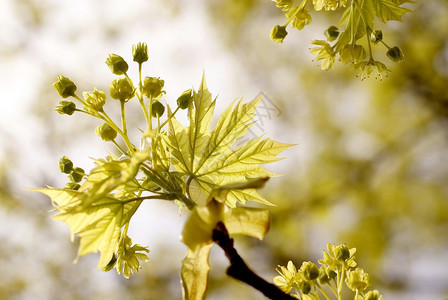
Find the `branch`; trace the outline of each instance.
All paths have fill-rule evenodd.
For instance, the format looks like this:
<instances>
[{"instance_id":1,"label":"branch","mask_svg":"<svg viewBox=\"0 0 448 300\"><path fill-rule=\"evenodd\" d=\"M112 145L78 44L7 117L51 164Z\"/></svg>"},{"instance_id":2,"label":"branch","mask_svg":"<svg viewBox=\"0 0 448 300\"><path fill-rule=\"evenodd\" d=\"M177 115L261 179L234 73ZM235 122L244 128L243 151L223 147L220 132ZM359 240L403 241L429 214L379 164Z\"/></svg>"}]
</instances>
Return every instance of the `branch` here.
<instances>
[{"instance_id":1,"label":"branch","mask_svg":"<svg viewBox=\"0 0 448 300\"><path fill-rule=\"evenodd\" d=\"M218 222L212 234L212 240L222 248L230 262L230 266L227 270L227 275L243 282L262 292L267 298L275 300L297 300L297 299L285 293L276 286L266 281L253 272L246 264L233 246L233 239L231 239L225 226L222 222Z\"/></svg>"}]
</instances>

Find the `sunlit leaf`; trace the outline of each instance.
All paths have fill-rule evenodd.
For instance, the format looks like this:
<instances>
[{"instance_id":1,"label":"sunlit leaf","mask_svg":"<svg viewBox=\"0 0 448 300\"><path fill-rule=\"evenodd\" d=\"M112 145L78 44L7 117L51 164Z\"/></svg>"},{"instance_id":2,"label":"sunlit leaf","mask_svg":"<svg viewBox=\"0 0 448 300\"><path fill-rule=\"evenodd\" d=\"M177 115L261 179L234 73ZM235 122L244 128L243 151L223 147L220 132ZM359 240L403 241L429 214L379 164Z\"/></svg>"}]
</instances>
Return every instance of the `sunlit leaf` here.
<instances>
[{"instance_id":1,"label":"sunlit leaf","mask_svg":"<svg viewBox=\"0 0 448 300\"><path fill-rule=\"evenodd\" d=\"M231 234L240 234L254 237L262 240L267 232L269 231L270 223L270 218L269 211L264 209L241 207L236 207L227 211L224 218L224 223L230 235Z\"/></svg>"},{"instance_id":2,"label":"sunlit leaf","mask_svg":"<svg viewBox=\"0 0 448 300\"><path fill-rule=\"evenodd\" d=\"M80 237L80 245L78 251L78 258L89 253L100 252L100 258L98 264L98 268L102 269L109 263L116 249L117 243L120 237L121 229L129 220L135 210L142 201L136 201L128 202L119 200L111 196L106 196L87 206L82 205L83 200L87 198L84 193L75 191L68 190L47 188L35 190L50 197L56 208L60 213L54 216L55 219L65 222L71 229L72 236L76 235Z\"/></svg>"},{"instance_id":3,"label":"sunlit leaf","mask_svg":"<svg viewBox=\"0 0 448 300\"><path fill-rule=\"evenodd\" d=\"M181 276L183 288L184 299L193 300L200 300L205 299L205 293L207 288L208 280L208 275L210 268L208 261L211 248L213 244L205 244L201 246L194 249L195 250L188 249L187 255L182 262Z\"/></svg>"},{"instance_id":4,"label":"sunlit leaf","mask_svg":"<svg viewBox=\"0 0 448 300\"><path fill-rule=\"evenodd\" d=\"M405 13L410 12L411 12L411 10L406 8L401 7L400 5L410 1L404 1L384 0L376 0L375 3L375 9L377 17L383 22L386 23L391 20L402 21L402 18Z\"/></svg>"},{"instance_id":5,"label":"sunlit leaf","mask_svg":"<svg viewBox=\"0 0 448 300\"><path fill-rule=\"evenodd\" d=\"M245 104L240 100L229 106L221 116L214 128L210 132L210 122L213 112L215 101L211 102L211 96L203 79L194 100L189 109L190 127L185 127L174 119L170 118L168 143L173 157L173 166L187 177L186 181L190 195L197 203L204 204L210 192L220 186L236 183L244 182L253 178L271 176L276 176L260 165L280 160L277 155L291 146L268 139L258 138L247 142L236 149L231 148L236 140L244 135L254 123L256 108L263 96ZM259 195L253 192L248 192L240 199L236 199L234 193L232 199L228 201L228 205L235 206L235 200L243 203L249 201L268 202Z\"/></svg>"}]
</instances>

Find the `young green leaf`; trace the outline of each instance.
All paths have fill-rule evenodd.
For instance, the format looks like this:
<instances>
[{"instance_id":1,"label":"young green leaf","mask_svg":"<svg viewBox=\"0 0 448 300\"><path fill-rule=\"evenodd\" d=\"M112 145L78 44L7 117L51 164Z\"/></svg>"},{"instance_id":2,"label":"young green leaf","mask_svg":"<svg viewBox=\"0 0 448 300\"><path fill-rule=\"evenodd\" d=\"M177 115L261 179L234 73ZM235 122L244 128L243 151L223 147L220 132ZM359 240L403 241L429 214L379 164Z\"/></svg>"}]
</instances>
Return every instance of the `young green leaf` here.
<instances>
[{"instance_id":1,"label":"young green leaf","mask_svg":"<svg viewBox=\"0 0 448 300\"><path fill-rule=\"evenodd\" d=\"M411 1L395 0L375 0L375 11L377 16L382 22L386 23L390 20L402 21L402 16L406 13L411 11L410 9L404 8L399 5L403 5L402 4Z\"/></svg>"},{"instance_id":2,"label":"young green leaf","mask_svg":"<svg viewBox=\"0 0 448 300\"><path fill-rule=\"evenodd\" d=\"M275 175L260 165L280 160L277 155L291 146L268 139L257 138L246 143L234 150L232 146L238 138L242 137L250 128L253 124L256 108L262 97L243 104L240 100L234 105L229 106L221 116L213 130L210 131L210 122L212 117L215 101L211 102L211 96L203 78L198 92L195 95L193 103L189 107L190 127L185 127L174 119L170 119L169 126L168 145L171 149L173 160L173 166L187 177L187 191L196 202L205 202L210 192L219 186L246 181L250 178L262 177ZM243 203L248 200L266 203L268 202L256 193L252 192L239 199L233 193L233 198L227 204L234 206L237 200ZM198 188L199 195L195 195L190 191L194 187Z\"/></svg>"},{"instance_id":3,"label":"young green leaf","mask_svg":"<svg viewBox=\"0 0 448 300\"><path fill-rule=\"evenodd\" d=\"M182 262L181 276L183 288L183 299L194 300L200 300L205 299L205 293L207 288L208 280L208 275L210 268L208 261L211 248L213 244L204 244L192 250L189 247L186 258Z\"/></svg>"},{"instance_id":4,"label":"young green leaf","mask_svg":"<svg viewBox=\"0 0 448 300\"><path fill-rule=\"evenodd\" d=\"M78 258L90 253L100 252L100 257L97 268L102 269L107 266L116 250L117 244L120 237L122 227L129 222L131 217L142 201L134 201L128 202L116 199L111 195L105 196L91 204L86 206L84 203L87 198L84 192L60 189L47 188L35 190L49 196L59 212L54 218L64 222L70 227L72 236L77 235L80 237L80 245L78 251Z\"/></svg>"}]
</instances>

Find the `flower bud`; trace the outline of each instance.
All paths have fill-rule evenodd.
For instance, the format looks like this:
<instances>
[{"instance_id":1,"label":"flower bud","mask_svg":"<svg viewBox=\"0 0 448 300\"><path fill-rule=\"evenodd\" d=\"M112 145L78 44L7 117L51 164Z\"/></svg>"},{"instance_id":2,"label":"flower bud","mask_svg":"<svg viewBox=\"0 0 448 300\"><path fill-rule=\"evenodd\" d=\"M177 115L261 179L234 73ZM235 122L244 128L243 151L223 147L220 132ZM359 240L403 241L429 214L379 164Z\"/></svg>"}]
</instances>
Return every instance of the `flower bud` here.
<instances>
[{"instance_id":1,"label":"flower bud","mask_svg":"<svg viewBox=\"0 0 448 300\"><path fill-rule=\"evenodd\" d=\"M120 101L124 101L130 99L134 96L134 92L135 90L132 85L130 81L126 78L120 78L112 81L110 85L110 94L112 98L120 100Z\"/></svg>"},{"instance_id":2,"label":"flower bud","mask_svg":"<svg viewBox=\"0 0 448 300\"><path fill-rule=\"evenodd\" d=\"M61 97L66 98L72 96L74 96L77 89L76 85L69 79L61 75L58 76L58 81L53 84L57 91Z\"/></svg>"},{"instance_id":3,"label":"flower bud","mask_svg":"<svg viewBox=\"0 0 448 300\"><path fill-rule=\"evenodd\" d=\"M320 284L325 284L329 282L329 281L337 276L337 273L330 269L326 267L321 267L319 270L319 275L318 280Z\"/></svg>"},{"instance_id":4,"label":"flower bud","mask_svg":"<svg viewBox=\"0 0 448 300\"><path fill-rule=\"evenodd\" d=\"M324 34L329 42L334 41L339 35L339 31L337 27L335 26L331 26L327 28L327 29L324 33Z\"/></svg>"},{"instance_id":5,"label":"flower bud","mask_svg":"<svg viewBox=\"0 0 448 300\"><path fill-rule=\"evenodd\" d=\"M277 43L282 43L284 39L287 35L288 33L286 30L286 26L276 25L271 31L270 37L272 38L270 39Z\"/></svg>"},{"instance_id":6,"label":"flower bud","mask_svg":"<svg viewBox=\"0 0 448 300\"><path fill-rule=\"evenodd\" d=\"M366 300L383 300L383 298L381 294L380 294L378 290L374 290L366 293L363 299Z\"/></svg>"},{"instance_id":7,"label":"flower bud","mask_svg":"<svg viewBox=\"0 0 448 300\"><path fill-rule=\"evenodd\" d=\"M147 61L148 59L148 53L147 44L145 43L138 43L137 45L133 45L132 49L133 59L136 62L140 64Z\"/></svg>"},{"instance_id":8,"label":"flower bud","mask_svg":"<svg viewBox=\"0 0 448 300\"><path fill-rule=\"evenodd\" d=\"M350 258L350 252L348 248L345 244L340 244L342 245L337 246L334 251L335 255L335 258L340 261L344 261Z\"/></svg>"},{"instance_id":9,"label":"flower bud","mask_svg":"<svg viewBox=\"0 0 448 300\"><path fill-rule=\"evenodd\" d=\"M163 89L162 91L164 85L164 81L159 78L153 77L145 77L143 87L143 93L146 97L156 99L160 98L164 92Z\"/></svg>"},{"instance_id":10,"label":"flower bud","mask_svg":"<svg viewBox=\"0 0 448 300\"><path fill-rule=\"evenodd\" d=\"M355 44L354 45L350 44L344 46L340 53L340 59L345 65L349 62L356 64L362 61L366 56L366 52L363 46Z\"/></svg>"},{"instance_id":11,"label":"flower bud","mask_svg":"<svg viewBox=\"0 0 448 300\"><path fill-rule=\"evenodd\" d=\"M73 181L74 182L80 182L83 178L85 174L83 169L79 167L74 167L69 176L69 179Z\"/></svg>"},{"instance_id":12,"label":"flower bud","mask_svg":"<svg viewBox=\"0 0 448 300\"><path fill-rule=\"evenodd\" d=\"M292 0L273 0L276 2L276 6L280 8L285 11L289 10L292 6L294 1Z\"/></svg>"},{"instance_id":13,"label":"flower bud","mask_svg":"<svg viewBox=\"0 0 448 300\"><path fill-rule=\"evenodd\" d=\"M55 110L60 114L72 115L76 110L76 105L74 102L70 101L60 101L58 106L55 107Z\"/></svg>"},{"instance_id":14,"label":"flower bud","mask_svg":"<svg viewBox=\"0 0 448 300\"><path fill-rule=\"evenodd\" d=\"M404 56L401 50L398 46L396 46L389 49L386 54L393 62L398 63L402 61L403 61Z\"/></svg>"},{"instance_id":15,"label":"flower bud","mask_svg":"<svg viewBox=\"0 0 448 300\"><path fill-rule=\"evenodd\" d=\"M314 280L318 278L319 276L319 269L314 263L307 261L309 262L303 262L301 267L300 269L306 280Z\"/></svg>"},{"instance_id":16,"label":"flower bud","mask_svg":"<svg viewBox=\"0 0 448 300\"><path fill-rule=\"evenodd\" d=\"M370 284L369 280L369 276L367 273L366 274L362 268L357 268L354 270L349 270L347 274L346 283L349 288L354 291L358 290L362 291L366 289Z\"/></svg>"},{"instance_id":17,"label":"flower bud","mask_svg":"<svg viewBox=\"0 0 448 300\"><path fill-rule=\"evenodd\" d=\"M158 101L152 103L151 112L153 117L158 117L162 116L165 110L165 108L163 104Z\"/></svg>"},{"instance_id":18,"label":"flower bud","mask_svg":"<svg viewBox=\"0 0 448 300\"><path fill-rule=\"evenodd\" d=\"M62 173L69 174L73 169L73 164L71 160L68 157L64 156L59 160L59 168Z\"/></svg>"},{"instance_id":19,"label":"flower bud","mask_svg":"<svg viewBox=\"0 0 448 300\"><path fill-rule=\"evenodd\" d=\"M69 182L62 188L64 189L73 190L77 190L81 187L80 186L78 183L74 182Z\"/></svg>"},{"instance_id":20,"label":"flower bud","mask_svg":"<svg viewBox=\"0 0 448 300\"><path fill-rule=\"evenodd\" d=\"M189 104L192 102L193 98L192 89L190 89L185 91L179 96L179 98L177 99L177 103L179 107L179 108L184 109L188 108Z\"/></svg>"},{"instance_id":21,"label":"flower bud","mask_svg":"<svg viewBox=\"0 0 448 300\"><path fill-rule=\"evenodd\" d=\"M376 44L382 41L383 39L383 34L381 30L374 30L376 31L372 31L371 34L370 39L372 43Z\"/></svg>"},{"instance_id":22,"label":"flower bud","mask_svg":"<svg viewBox=\"0 0 448 300\"><path fill-rule=\"evenodd\" d=\"M115 139L117 135L117 134L116 130L106 123L104 123L104 124L97 127L96 129L96 133L102 140L107 141L111 141Z\"/></svg>"},{"instance_id":23,"label":"flower bud","mask_svg":"<svg viewBox=\"0 0 448 300\"><path fill-rule=\"evenodd\" d=\"M311 289L311 285L308 281L304 280L300 280L298 283L298 286L300 290L303 294L306 294L310 293Z\"/></svg>"},{"instance_id":24,"label":"flower bud","mask_svg":"<svg viewBox=\"0 0 448 300\"><path fill-rule=\"evenodd\" d=\"M116 263L117 262L117 258L115 254L114 254L111 259L109 263L102 269L102 271L107 272L111 270L112 270Z\"/></svg>"},{"instance_id":25,"label":"flower bud","mask_svg":"<svg viewBox=\"0 0 448 300\"><path fill-rule=\"evenodd\" d=\"M106 61L106 63L109 67L114 75L122 75L126 73L128 69L128 65L124 59L120 56L115 54L110 54Z\"/></svg>"},{"instance_id":26,"label":"flower bud","mask_svg":"<svg viewBox=\"0 0 448 300\"><path fill-rule=\"evenodd\" d=\"M95 88L94 89L92 93L84 92L83 95L85 101L88 105L89 106L84 108L87 110L91 110L92 109L96 111L101 111L106 101L106 94L102 91L100 91Z\"/></svg>"}]
</instances>

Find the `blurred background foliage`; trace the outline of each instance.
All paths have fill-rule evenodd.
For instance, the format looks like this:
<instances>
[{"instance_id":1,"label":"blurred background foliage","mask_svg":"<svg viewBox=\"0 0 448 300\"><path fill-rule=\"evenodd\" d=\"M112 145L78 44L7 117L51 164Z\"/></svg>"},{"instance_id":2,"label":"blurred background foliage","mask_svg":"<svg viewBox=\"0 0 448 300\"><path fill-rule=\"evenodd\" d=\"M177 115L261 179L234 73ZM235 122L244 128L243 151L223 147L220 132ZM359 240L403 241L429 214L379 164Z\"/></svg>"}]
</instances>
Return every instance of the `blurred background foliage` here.
<instances>
[{"instance_id":1,"label":"blurred background foliage","mask_svg":"<svg viewBox=\"0 0 448 300\"><path fill-rule=\"evenodd\" d=\"M401 47L405 55L405 61L397 65L388 62L393 74L382 81L369 80L361 81L345 66L338 64L330 71L321 71L308 52L311 40L321 38L323 31L336 20L331 13L314 14L312 24L303 31L290 30L288 38L280 45L269 40L269 32L273 26L284 22L282 12L270 1L210 0L192 4L185 1L131 1L132 10L125 10L118 0L105 3L68 1L63 5L57 1L18 0L1 2L10 18L3 18L5 32L1 36L0 61L2 70L21 69L9 72L1 87L19 106L20 115L4 118L0 128L0 238L0 270L3 275L0 285L0 299L180 299L179 269L186 248L177 240L182 225L174 206L165 219L174 218L174 235L165 236L161 226L147 225L156 216L142 213L135 223L152 232L136 230L137 242L150 245L150 260L136 276L128 280L96 270L96 257L92 255L82 259L76 266L70 262L76 257L76 243L70 243L68 229L49 217L50 205L47 200L22 189L45 185L61 186L65 183L57 170L57 161L61 155L68 155L88 170L88 157L104 156L104 148L91 130L97 125L87 118L68 119L52 111L58 100L51 86L58 73L66 74L84 90L90 89L92 84L103 90L112 78L102 61L110 51L127 57L132 43L145 40L150 46L150 59L159 60L150 67L168 83L167 90L173 100L183 90L199 82L201 72L205 69L211 91L227 106L233 98L243 95L247 100L263 90L280 114L266 117L262 129L282 142L299 144L284 154L286 158L277 167L285 176L271 179L263 192L273 203L271 231L263 242L237 238L237 247L250 265L266 278L275 276L275 267L292 259L298 265L304 260L318 261L327 242L343 243L357 248L357 261L372 275L374 287L381 290L386 299L448 299L448 251L448 17L448 2L444 0L418 1L410 6L416 12L405 15L404 24L392 23L384 28L385 40ZM219 249L213 249L209 299L262 299L257 292L225 276L226 261ZM11 84L27 82L30 93L7 91ZM57 29L48 40L45 35L52 27ZM158 236L157 241L146 240L145 236Z\"/></svg>"}]
</instances>

